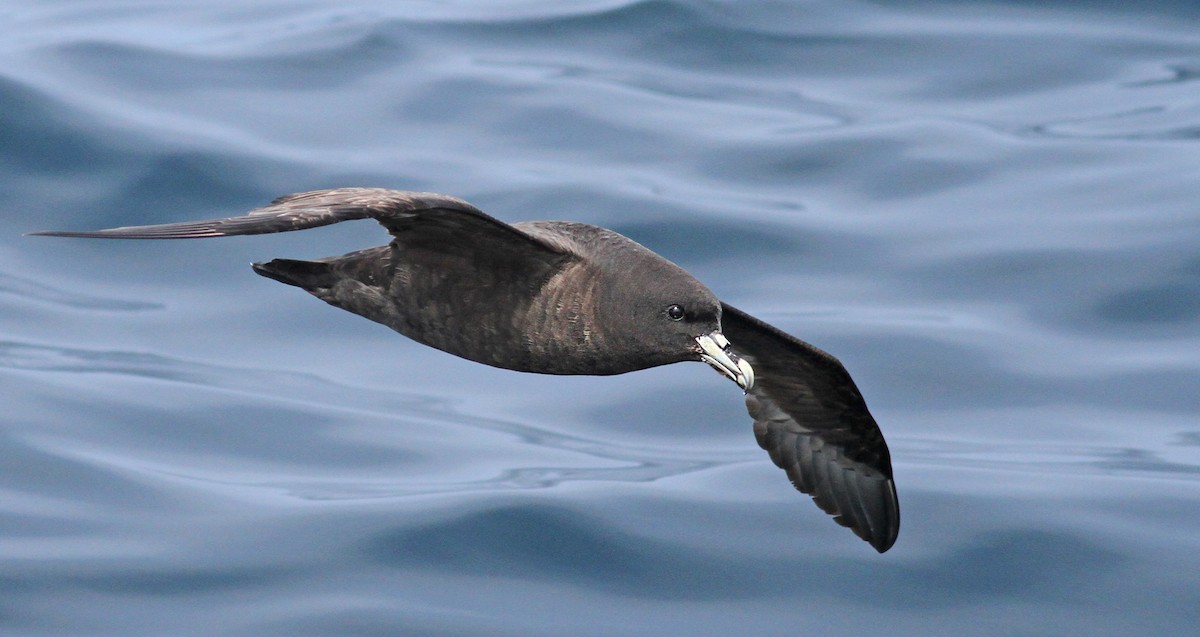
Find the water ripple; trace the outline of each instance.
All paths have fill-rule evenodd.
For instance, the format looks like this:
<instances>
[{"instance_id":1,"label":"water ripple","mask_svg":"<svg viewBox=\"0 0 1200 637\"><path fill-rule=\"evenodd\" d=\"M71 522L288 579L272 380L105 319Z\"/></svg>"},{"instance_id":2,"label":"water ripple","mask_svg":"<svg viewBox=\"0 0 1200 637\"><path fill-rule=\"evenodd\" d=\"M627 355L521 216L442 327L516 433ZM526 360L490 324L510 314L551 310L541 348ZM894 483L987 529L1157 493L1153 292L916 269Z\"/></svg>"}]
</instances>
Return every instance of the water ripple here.
<instances>
[{"instance_id":1,"label":"water ripple","mask_svg":"<svg viewBox=\"0 0 1200 637\"><path fill-rule=\"evenodd\" d=\"M255 485L310 499L394 497L499 489L547 488L574 481L648 482L747 460L748 453L666 448L563 433L536 426L460 413L447 402L425 396L343 386L310 374L217 366L179 360L148 353L56 347L8 341L0 343L0 369L81 374L111 374L177 382L279 400L311 410L344 412L341 419L376 418L415 420L426 424L502 435L519 444L551 450L566 451L604 461L602 466L532 466L506 469L488 478L463 480L428 479L402 480L396 478L327 482L291 478L284 484L269 478L252 480ZM302 421L314 417L278 408L255 417L246 406L232 410L229 419L253 421L261 428L267 421L290 423L284 428L297 429ZM182 477L187 473L165 462L130 457L120 461L123 466L144 472ZM235 483L221 477L224 468L218 466L214 474L198 468L192 476L214 485ZM201 421L187 426L178 408L173 418L176 430L194 432L209 428ZM67 454L82 460L109 462L89 451ZM279 454L265 448L256 453L244 443L240 447L263 459ZM329 454L329 443L313 443L304 448ZM199 443L186 441L195 434L176 435L177 444L195 446ZM365 460L362 449L351 454Z\"/></svg>"},{"instance_id":2,"label":"water ripple","mask_svg":"<svg viewBox=\"0 0 1200 637\"><path fill-rule=\"evenodd\" d=\"M0 241L0 404L0 633L128 635L729 635L797 632L928 634L932 613L944 634L1190 634L1197 624L1200 335L1197 155L1197 4L1185 2L819 2L671 0L297 1L174 3L60 0L0 8L0 205L11 233ZM347 184L449 191L505 219L564 218L614 227L667 254L733 303L834 353L846 363L889 439L906 517L899 544L879 557L814 509L755 446L743 405L699 364L602 379L553 379L500 372L448 359L282 287L246 297L224 261L260 253L331 254L334 234L348 232L348 249L382 241L369 223L316 233L176 245L32 241L19 233L236 214L284 193ZM184 268L167 282L163 262Z\"/></svg>"},{"instance_id":3,"label":"water ripple","mask_svg":"<svg viewBox=\"0 0 1200 637\"><path fill-rule=\"evenodd\" d=\"M72 308L94 310L132 312L160 310L164 308L163 304L107 298L78 292L59 289L37 280L8 274L0 272L0 293L10 294L20 298Z\"/></svg>"}]
</instances>

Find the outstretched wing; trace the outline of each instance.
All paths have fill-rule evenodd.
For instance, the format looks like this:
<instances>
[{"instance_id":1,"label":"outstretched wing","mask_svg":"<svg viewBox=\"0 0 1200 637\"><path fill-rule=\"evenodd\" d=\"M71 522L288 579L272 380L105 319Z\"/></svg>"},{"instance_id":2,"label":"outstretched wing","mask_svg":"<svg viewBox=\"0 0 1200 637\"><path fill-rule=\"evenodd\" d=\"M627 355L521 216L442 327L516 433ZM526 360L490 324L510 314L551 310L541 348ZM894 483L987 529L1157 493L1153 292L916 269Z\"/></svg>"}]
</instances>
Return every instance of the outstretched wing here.
<instances>
[{"instance_id":1,"label":"outstretched wing","mask_svg":"<svg viewBox=\"0 0 1200 637\"><path fill-rule=\"evenodd\" d=\"M132 239L183 239L275 233L299 230L359 219L375 219L394 235L414 228L419 221L430 222L447 230L462 228L498 235L504 239L528 242L552 252L562 252L560 247L543 241L489 216L462 199L440 194L372 188L342 188L286 195L243 216L212 220L114 228L94 231L51 231L30 233L42 236Z\"/></svg>"},{"instance_id":2,"label":"outstretched wing","mask_svg":"<svg viewBox=\"0 0 1200 637\"><path fill-rule=\"evenodd\" d=\"M848 372L836 358L727 304L723 304L722 329L732 349L752 364L756 382L745 398L758 441L779 467L783 468L797 489L812 496L817 505L882 553L893 545L899 532L899 506L892 474L890 455L881 432Z\"/></svg>"}]
</instances>

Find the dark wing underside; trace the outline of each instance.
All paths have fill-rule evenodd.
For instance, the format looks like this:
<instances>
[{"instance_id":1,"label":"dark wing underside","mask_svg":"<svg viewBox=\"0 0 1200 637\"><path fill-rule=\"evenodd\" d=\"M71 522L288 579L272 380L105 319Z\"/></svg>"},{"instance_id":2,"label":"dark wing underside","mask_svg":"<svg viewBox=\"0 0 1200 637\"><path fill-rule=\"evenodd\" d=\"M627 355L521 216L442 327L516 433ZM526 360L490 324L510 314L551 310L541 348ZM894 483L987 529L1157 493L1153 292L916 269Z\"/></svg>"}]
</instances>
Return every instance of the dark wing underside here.
<instances>
[{"instance_id":1,"label":"dark wing underside","mask_svg":"<svg viewBox=\"0 0 1200 637\"><path fill-rule=\"evenodd\" d=\"M527 243L551 254L562 254L561 247L541 240L489 216L463 200L440 194L372 188L344 188L292 194L282 197L243 216L212 220L114 228L94 231L52 231L30 233L43 236L132 239L183 239L262 234L301 230L357 219L375 219L394 235L408 231L467 229L476 234L490 234L504 242Z\"/></svg>"},{"instance_id":2,"label":"dark wing underside","mask_svg":"<svg viewBox=\"0 0 1200 637\"><path fill-rule=\"evenodd\" d=\"M892 475L890 455L883 436L853 381L838 359L724 303L722 328L731 348L749 361L755 372L755 385L745 398L758 442L785 471L797 489L812 496L817 505L882 553L894 544L899 530L899 506Z\"/></svg>"}]
</instances>

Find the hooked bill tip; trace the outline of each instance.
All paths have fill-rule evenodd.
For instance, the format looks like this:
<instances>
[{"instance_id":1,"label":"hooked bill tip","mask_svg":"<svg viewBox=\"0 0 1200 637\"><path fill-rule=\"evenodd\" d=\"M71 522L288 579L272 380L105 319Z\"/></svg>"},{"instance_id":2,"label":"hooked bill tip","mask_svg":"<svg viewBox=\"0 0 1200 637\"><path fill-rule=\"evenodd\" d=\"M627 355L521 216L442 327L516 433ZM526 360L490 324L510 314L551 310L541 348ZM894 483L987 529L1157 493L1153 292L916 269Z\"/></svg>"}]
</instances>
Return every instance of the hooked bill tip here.
<instances>
[{"instance_id":1,"label":"hooked bill tip","mask_svg":"<svg viewBox=\"0 0 1200 637\"><path fill-rule=\"evenodd\" d=\"M695 339L699 349L700 358L721 373L738 384L744 391L748 392L754 387L754 375L752 366L747 362L728 349L729 341L719 332L714 332L710 334L700 336Z\"/></svg>"}]
</instances>

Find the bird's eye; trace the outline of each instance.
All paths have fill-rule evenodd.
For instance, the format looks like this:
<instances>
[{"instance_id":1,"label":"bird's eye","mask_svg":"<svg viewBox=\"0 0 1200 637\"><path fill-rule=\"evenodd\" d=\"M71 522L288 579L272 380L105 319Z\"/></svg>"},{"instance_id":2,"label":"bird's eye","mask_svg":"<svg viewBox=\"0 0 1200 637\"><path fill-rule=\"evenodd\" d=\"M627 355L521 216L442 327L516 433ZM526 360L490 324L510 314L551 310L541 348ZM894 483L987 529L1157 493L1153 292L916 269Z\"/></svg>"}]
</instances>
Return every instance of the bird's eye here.
<instances>
[{"instance_id":1,"label":"bird's eye","mask_svg":"<svg viewBox=\"0 0 1200 637\"><path fill-rule=\"evenodd\" d=\"M683 319L685 315L685 310L681 305L673 304L667 308L667 317L673 321L679 321Z\"/></svg>"}]
</instances>

